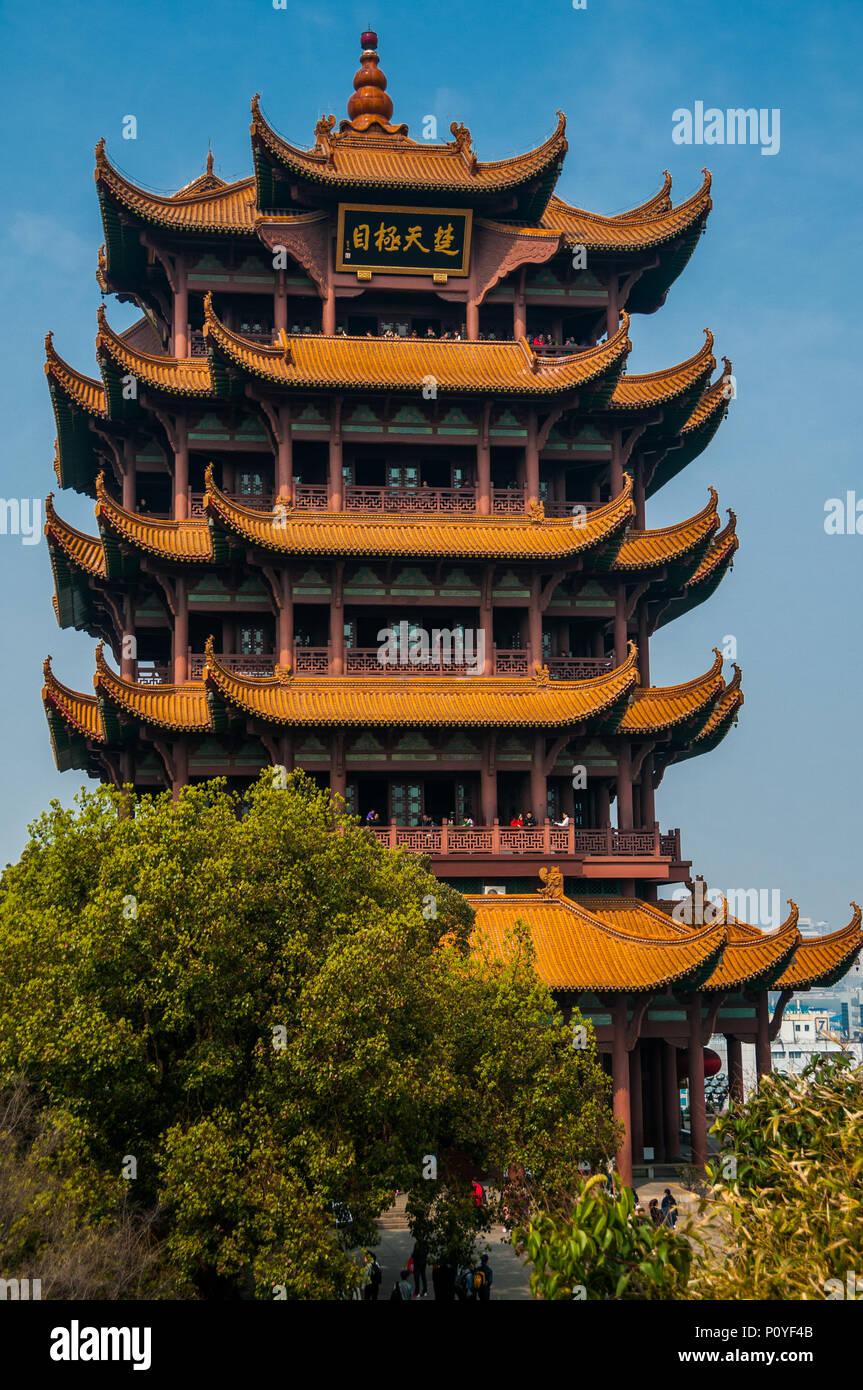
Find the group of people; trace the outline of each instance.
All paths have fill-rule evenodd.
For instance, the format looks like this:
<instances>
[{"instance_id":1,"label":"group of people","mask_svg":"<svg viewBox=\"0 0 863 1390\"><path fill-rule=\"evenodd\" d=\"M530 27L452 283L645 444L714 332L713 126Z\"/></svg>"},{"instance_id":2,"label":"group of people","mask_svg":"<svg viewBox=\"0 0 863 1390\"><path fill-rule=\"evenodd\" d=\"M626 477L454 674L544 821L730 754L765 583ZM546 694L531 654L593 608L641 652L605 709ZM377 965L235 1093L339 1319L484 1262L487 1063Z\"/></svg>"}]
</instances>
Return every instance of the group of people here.
<instances>
[{"instance_id":1,"label":"group of people","mask_svg":"<svg viewBox=\"0 0 863 1390\"><path fill-rule=\"evenodd\" d=\"M433 1263L431 1278L434 1301L490 1301L493 1282L493 1271L487 1254L483 1254L478 1263L459 1267L443 1259ZM413 1301L428 1298L427 1268L428 1264L428 1251L417 1242L407 1266L401 1270L389 1296L390 1301ZM365 1284L363 1296L366 1301L377 1301L382 1276L381 1267L371 1254L365 1271L371 1271Z\"/></svg>"},{"instance_id":2,"label":"group of people","mask_svg":"<svg viewBox=\"0 0 863 1390\"><path fill-rule=\"evenodd\" d=\"M678 1208L677 1203L670 1189L666 1187L661 1203L655 1198L650 1200L648 1206L648 1215L655 1226L666 1226L672 1229L676 1229L678 1222ZM640 1204L636 1203L636 1213L638 1214Z\"/></svg>"},{"instance_id":3,"label":"group of people","mask_svg":"<svg viewBox=\"0 0 863 1390\"><path fill-rule=\"evenodd\" d=\"M513 812L509 822L510 828L537 828L539 823L531 810ZM464 828L473 828L475 824L470 808L466 808L460 822L454 813L448 819L448 825ZM372 808L365 814L364 821L367 826L376 827L380 825L380 816L377 810ZM422 812L419 823L421 829L431 830L439 824L426 812ZM571 819L565 811L560 819L552 822L555 828L568 828Z\"/></svg>"}]
</instances>

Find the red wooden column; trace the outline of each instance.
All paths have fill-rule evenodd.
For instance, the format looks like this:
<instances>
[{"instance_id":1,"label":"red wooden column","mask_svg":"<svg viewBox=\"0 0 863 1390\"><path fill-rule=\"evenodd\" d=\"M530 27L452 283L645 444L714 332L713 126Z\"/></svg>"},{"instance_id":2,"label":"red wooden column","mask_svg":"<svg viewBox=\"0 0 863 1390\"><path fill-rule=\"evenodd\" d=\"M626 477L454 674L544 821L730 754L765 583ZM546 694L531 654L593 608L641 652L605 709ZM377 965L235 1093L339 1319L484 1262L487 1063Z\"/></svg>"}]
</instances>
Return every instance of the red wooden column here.
<instances>
[{"instance_id":1,"label":"red wooden column","mask_svg":"<svg viewBox=\"0 0 863 1390\"><path fill-rule=\"evenodd\" d=\"M526 266L522 266L517 280L514 298L513 331L514 340L518 341L526 336Z\"/></svg>"},{"instance_id":2,"label":"red wooden column","mask_svg":"<svg viewBox=\"0 0 863 1390\"><path fill-rule=\"evenodd\" d=\"M184 684L187 678L187 663L189 639L188 630L188 609L187 586L185 578L179 577L175 580L174 591L173 669L173 680L175 685Z\"/></svg>"},{"instance_id":3,"label":"red wooden column","mask_svg":"<svg viewBox=\"0 0 863 1390\"><path fill-rule=\"evenodd\" d=\"M133 597L127 593L123 598L123 631L121 635L121 679L134 682L136 678L136 657L134 604Z\"/></svg>"},{"instance_id":4,"label":"red wooden column","mask_svg":"<svg viewBox=\"0 0 863 1390\"><path fill-rule=\"evenodd\" d=\"M480 628L484 649L484 657L482 675L489 676L493 674L494 652L493 609L493 566L487 565L482 576L481 589Z\"/></svg>"},{"instance_id":5,"label":"red wooden column","mask_svg":"<svg viewBox=\"0 0 863 1390\"><path fill-rule=\"evenodd\" d=\"M343 478L342 474L343 456L341 425L342 397L337 397L333 399L330 429L329 455L328 498L329 509L335 511L343 511Z\"/></svg>"},{"instance_id":6,"label":"red wooden column","mask_svg":"<svg viewBox=\"0 0 863 1390\"><path fill-rule=\"evenodd\" d=\"M286 567L279 576L279 597L278 630L279 665L285 668L293 668L294 621L292 588L290 570Z\"/></svg>"},{"instance_id":7,"label":"red wooden column","mask_svg":"<svg viewBox=\"0 0 863 1390\"><path fill-rule=\"evenodd\" d=\"M725 1038L727 1050L730 1100L736 1104L742 1104L744 1100L742 1054L742 1043L736 1036L726 1034Z\"/></svg>"},{"instance_id":8,"label":"red wooden column","mask_svg":"<svg viewBox=\"0 0 863 1390\"><path fill-rule=\"evenodd\" d=\"M281 405L278 410L278 444L276 489L278 497L283 503L290 504L293 499L293 487L292 440L290 410L290 405Z\"/></svg>"},{"instance_id":9,"label":"red wooden column","mask_svg":"<svg viewBox=\"0 0 863 1390\"><path fill-rule=\"evenodd\" d=\"M627 740L621 746L618 752L617 767L617 828L622 831L631 830L633 825L632 773L631 768L631 746Z\"/></svg>"},{"instance_id":10,"label":"red wooden column","mask_svg":"<svg viewBox=\"0 0 863 1390\"><path fill-rule=\"evenodd\" d=\"M707 1157L707 1142L704 1076L704 1052L702 1038L702 994L697 990L692 996L690 1002L688 1063L690 1103L690 1120L692 1163L695 1167L704 1168Z\"/></svg>"},{"instance_id":11,"label":"red wooden column","mask_svg":"<svg viewBox=\"0 0 863 1390\"><path fill-rule=\"evenodd\" d=\"M343 594L343 585L344 563L338 560L333 567L333 579L330 612L330 673L335 676L343 676L345 669L344 607Z\"/></svg>"},{"instance_id":12,"label":"red wooden column","mask_svg":"<svg viewBox=\"0 0 863 1390\"><path fill-rule=\"evenodd\" d=\"M665 1158L665 1136L663 1126L663 1082L662 1059L664 1044L660 1039L641 1040L640 1045L643 1051L646 1074L645 1096L647 1112L646 1127L647 1142L653 1147L655 1160L662 1162Z\"/></svg>"},{"instance_id":13,"label":"red wooden column","mask_svg":"<svg viewBox=\"0 0 863 1390\"><path fill-rule=\"evenodd\" d=\"M542 825L547 818L547 780L545 772L545 739L543 734L536 734L534 738L534 749L530 772L530 790L531 808L538 823Z\"/></svg>"},{"instance_id":14,"label":"red wooden column","mask_svg":"<svg viewBox=\"0 0 863 1390\"><path fill-rule=\"evenodd\" d=\"M663 1041L661 1045L662 1049L662 1084L664 1135L664 1155L666 1163L680 1155L680 1090L677 1072L677 1048L671 1043Z\"/></svg>"},{"instance_id":15,"label":"red wooden column","mask_svg":"<svg viewBox=\"0 0 863 1390\"><path fill-rule=\"evenodd\" d=\"M174 520L184 520L188 514L189 458L187 427L185 419L178 418L175 423L175 440L174 491L173 502Z\"/></svg>"},{"instance_id":16,"label":"red wooden column","mask_svg":"<svg viewBox=\"0 0 863 1390\"><path fill-rule=\"evenodd\" d=\"M654 760L652 752L644 757L641 769L641 793L642 825L649 830L654 826L656 821L655 804L655 793L653 783Z\"/></svg>"},{"instance_id":17,"label":"red wooden column","mask_svg":"<svg viewBox=\"0 0 863 1390\"><path fill-rule=\"evenodd\" d=\"M174 282L172 324L172 339L173 357L178 358L186 358L189 354L188 327L188 298L186 266L178 256L174 264Z\"/></svg>"},{"instance_id":18,"label":"red wooden column","mask_svg":"<svg viewBox=\"0 0 863 1390\"><path fill-rule=\"evenodd\" d=\"M529 674L543 665L542 614L540 607L540 577L537 573L531 580L531 590L530 603L528 611L528 620Z\"/></svg>"},{"instance_id":19,"label":"red wooden column","mask_svg":"<svg viewBox=\"0 0 863 1390\"><path fill-rule=\"evenodd\" d=\"M135 511L137 502L136 489L136 472L135 445L133 440L127 438L123 442L123 468L122 491L122 506L129 511Z\"/></svg>"},{"instance_id":20,"label":"red wooden column","mask_svg":"<svg viewBox=\"0 0 863 1390\"><path fill-rule=\"evenodd\" d=\"M646 599L642 599L639 606L638 621L638 654L639 676L642 687L647 688L650 684L649 643L648 622Z\"/></svg>"},{"instance_id":21,"label":"red wooden column","mask_svg":"<svg viewBox=\"0 0 863 1390\"><path fill-rule=\"evenodd\" d=\"M285 269L277 269L275 273L274 302L274 328L277 334L281 331L287 332L288 317L287 312L287 297L286 274Z\"/></svg>"},{"instance_id":22,"label":"red wooden column","mask_svg":"<svg viewBox=\"0 0 863 1390\"><path fill-rule=\"evenodd\" d=\"M626 1047L627 1019L627 995L614 1003L612 1014L613 1032L612 1054L613 1108L614 1118L624 1126L624 1136L616 1157L619 1176L624 1186L632 1186L632 1144L630 1098L630 1073L629 1054Z\"/></svg>"},{"instance_id":23,"label":"red wooden column","mask_svg":"<svg viewBox=\"0 0 863 1390\"><path fill-rule=\"evenodd\" d=\"M641 1164L643 1160L644 1136L641 1043L639 1039L629 1054L630 1064L630 1099L632 1139L631 1144L633 1164Z\"/></svg>"},{"instance_id":24,"label":"red wooden column","mask_svg":"<svg viewBox=\"0 0 863 1390\"><path fill-rule=\"evenodd\" d=\"M538 437L538 422L536 410L528 410L527 439L525 454L525 480L527 509L539 500L539 460Z\"/></svg>"},{"instance_id":25,"label":"red wooden column","mask_svg":"<svg viewBox=\"0 0 863 1390\"><path fill-rule=\"evenodd\" d=\"M477 503L477 512L481 515L489 515L491 511L491 470L489 429L491 406L490 402L485 402L482 407L476 457L477 477L476 489Z\"/></svg>"},{"instance_id":26,"label":"red wooden column","mask_svg":"<svg viewBox=\"0 0 863 1390\"><path fill-rule=\"evenodd\" d=\"M768 1029L768 1002L766 990L758 990L757 997L756 1070L758 1079L770 1074L772 1066L771 1050Z\"/></svg>"},{"instance_id":27,"label":"red wooden column","mask_svg":"<svg viewBox=\"0 0 863 1390\"><path fill-rule=\"evenodd\" d=\"M344 735L340 732L335 732L332 737L331 758L330 790L333 797L341 797L343 804L346 800L346 773L344 751Z\"/></svg>"},{"instance_id":28,"label":"red wooden column","mask_svg":"<svg viewBox=\"0 0 863 1390\"><path fill-rule=\"evenodd\" d=\"M485 737L481 775L481 823L486 826L491 826L497 817L497 780L495 760L495 732L488 732Z\"/></svg>"}]
</instances>

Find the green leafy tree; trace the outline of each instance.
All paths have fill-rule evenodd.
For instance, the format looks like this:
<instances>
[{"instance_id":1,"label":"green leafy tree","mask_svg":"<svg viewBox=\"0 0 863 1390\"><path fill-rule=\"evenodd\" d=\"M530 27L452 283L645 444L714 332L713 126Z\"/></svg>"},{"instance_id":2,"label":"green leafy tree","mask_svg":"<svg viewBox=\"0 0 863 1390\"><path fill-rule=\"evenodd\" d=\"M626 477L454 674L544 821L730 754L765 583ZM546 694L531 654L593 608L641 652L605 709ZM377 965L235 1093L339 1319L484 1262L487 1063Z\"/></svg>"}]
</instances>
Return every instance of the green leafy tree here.
<instances>
[{"instance_id":1,"label":"green leafy tree","mask_svg":"<svg viewBox=\"0 0 863 1390\"><path fill-rule=\"evenodd\" d=\"M849 1271L863 1275L863 1071L846 1055L816 1057L797 1075L770 1074L743 1104L722 1116L714 1127L720 1143L720 1158L711 1166L712 1190L700 1205L707 1239L693 1275L692 1296L710 1300L821 1300L831 1295L840 1297Z\"/></svg>"},{"instance_id":2,"label":"green leafy tree","mask_svg":"<svg viewBox=\"0 0 863 1390\"><path fill-rule=\"evenodd\" d=\"M685 1298L692 1257L691 1247L684 1236L671 1228L654 1225L650 1218L636 1213L633 1189L621 1187L615 1174L615 1197L606 1192L606 1177L600 1173L585 1180L569 1212L542 1212L513 1234L514 1245L525 1253L532 1266L530 1281L532 1296L544 1300L664 1300Z\"/></svg>"},{"instance_id":3,"label":"green leafy tree","mask_svg":"<svg viewBox=\"0 0 863 1390\"><path fill-rule=\"evenodd\" d=\"M266 773L242 799L217 782L189 787L176 802L168 795L138 798L106 788L82 794L74 811L54 804L35 825L19 864L8 867L0 884L0 1081L20 1074L51 1106L62 1106L97 1171L116 1178L127 1155L135 1157L134 1197L143 1208L160 1206L163 1238L177 1276L205 1296L336 1297L349 1295L359 1269L348 1248L376 1241L375 1219L399 1188L426 1194L423 1220L453 1224L454 1154L478 1171L517 1175L527 1201L539 1183L556 1190L571 1180L577 1158L611 1150L615 1140L606 1082L592 1048L577 1053L546 989L538 982L525 933L515 933L506 961L478 959L467 951L473 916L463 897L431 876L425 860L383 848L300 773L279 788ZM423 1160L438 1155L444 1180L424 1189Z\"/></svg>"}]
</instances>

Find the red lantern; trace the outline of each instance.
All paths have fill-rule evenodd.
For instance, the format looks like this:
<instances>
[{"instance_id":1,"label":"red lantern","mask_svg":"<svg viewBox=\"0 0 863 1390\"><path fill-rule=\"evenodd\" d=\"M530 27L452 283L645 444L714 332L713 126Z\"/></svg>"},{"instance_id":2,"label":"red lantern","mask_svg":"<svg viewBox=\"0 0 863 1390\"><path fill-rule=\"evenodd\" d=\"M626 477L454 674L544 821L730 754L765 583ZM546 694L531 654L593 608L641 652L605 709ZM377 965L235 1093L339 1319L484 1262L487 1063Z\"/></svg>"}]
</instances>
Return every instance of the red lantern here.
<instances>
[{"instance_id":1,"label":"red lantern","mask_svg":"<svg viewBox=\"0 0 863 1390\"><path fill-rule=\"evenodd\" d=\"M722 1067L721 1057L713 1049L706 1048L703 1050L704 1060L704 1075L706 1079L719 1073ZM688 1051L681 1049L677 1049L677 1078L679 1083L687 1082L689 1069L688 1058Z\"/></svg>"}]
</instances>

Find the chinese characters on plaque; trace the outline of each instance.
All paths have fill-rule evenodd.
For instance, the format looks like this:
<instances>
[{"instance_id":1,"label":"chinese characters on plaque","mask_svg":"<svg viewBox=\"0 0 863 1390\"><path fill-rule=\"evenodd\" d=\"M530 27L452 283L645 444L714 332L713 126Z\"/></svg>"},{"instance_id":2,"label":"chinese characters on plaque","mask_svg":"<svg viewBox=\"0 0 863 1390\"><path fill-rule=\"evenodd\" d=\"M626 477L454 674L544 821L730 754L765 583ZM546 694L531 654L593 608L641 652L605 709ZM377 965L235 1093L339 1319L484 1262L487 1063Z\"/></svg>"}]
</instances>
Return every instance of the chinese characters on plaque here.
<instances>
[{"instance_id":1,"label":"chinese characters on plaque","mask_svg":"<svg viewBox=\"0 0 863 1390\"><path fill-rule=\"evenodd\" d=\"M468 272L472 210L379 207L364 205L339 204L337 270L369 270L387 273L466 276Z\"/></svg>"}]
</instances>

